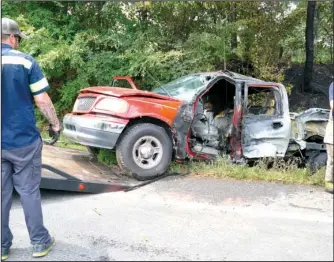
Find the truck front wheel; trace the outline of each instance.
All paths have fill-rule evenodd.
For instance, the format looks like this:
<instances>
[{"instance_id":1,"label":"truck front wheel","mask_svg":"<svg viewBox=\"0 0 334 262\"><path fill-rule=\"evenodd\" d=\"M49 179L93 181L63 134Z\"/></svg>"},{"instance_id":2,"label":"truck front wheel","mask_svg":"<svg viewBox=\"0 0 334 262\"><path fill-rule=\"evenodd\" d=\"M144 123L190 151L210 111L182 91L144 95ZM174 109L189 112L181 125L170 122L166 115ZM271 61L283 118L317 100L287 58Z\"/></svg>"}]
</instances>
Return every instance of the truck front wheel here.
<instances>
[{"instance_id":1,"label":"truck front wheel","mask_svg":"<svg viewBox=\"0 0 334 262\"><path fill-rule=\"evenodd\" d=\"M146 180L162 174L166 172L172 160L172 142L164 128L150 123L144 123L132 126L127 130L116 147L116 155L118 164L127 174L132 176L139 180Z\"/></svg>"}]
</instances>

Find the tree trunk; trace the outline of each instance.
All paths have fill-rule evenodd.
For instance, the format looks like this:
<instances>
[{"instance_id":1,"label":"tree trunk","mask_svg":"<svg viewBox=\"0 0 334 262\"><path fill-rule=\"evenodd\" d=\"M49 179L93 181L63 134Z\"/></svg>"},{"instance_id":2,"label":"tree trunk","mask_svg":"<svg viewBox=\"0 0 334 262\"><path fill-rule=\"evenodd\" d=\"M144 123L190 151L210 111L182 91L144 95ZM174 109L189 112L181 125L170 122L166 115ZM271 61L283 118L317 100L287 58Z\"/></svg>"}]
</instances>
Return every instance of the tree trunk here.
<instances>
[{"instance_id":1,"label":"tree trunk","mask_svg":"<svg viewBox=\"0 0 334 262\"><path fill-rule=\"evenodd\" d=\"M314 22L316 6L316 1L308 1L307 12L306 26L305 33L305 40L306 59L304 69L304 91L310 91L311 89L311 84L313 77L313 71L314 49Z\"/></svg>"},{"instance_id":2,"label":"tree trunk","mask_svg":"<svg viewBox=\"0 0 334 262\"><path fill-rule=\"evenodd\" d=\"M331 59L331 64L334 65L333 52L334 54L334 35L332 35L331 40L331 47L330 51ZM333 29L332 33L334 30L334 15L332 18L332 31ZM332 2L332 13L334 13L334 2Z\"/></svg>"},{"instance_id":3,"label":"tree trunk","mask_svg":"<svg viewBox=\"0 0 334 262\"><path fill-rule=\"evenodd\" d=\"M280 46L279 49L279 59L281 60L283 57L284 50L283 46Z\"/></svg>"},{"instance_id":4,"label":"tree trunk","mask_svg":"<svg viewBox=\"0 0 334 262\"><path fill-rule=\"evenodd\" d=\"M234 23L237 21L237 11L236 2L232 2L231 5L232 5L231 8L232 9L231 12L231 22ZM231 36L231 46L232 50L235 50L237 47L237 31L235 31L238 29L234 29Z\"/></svg>"}]
</instances>

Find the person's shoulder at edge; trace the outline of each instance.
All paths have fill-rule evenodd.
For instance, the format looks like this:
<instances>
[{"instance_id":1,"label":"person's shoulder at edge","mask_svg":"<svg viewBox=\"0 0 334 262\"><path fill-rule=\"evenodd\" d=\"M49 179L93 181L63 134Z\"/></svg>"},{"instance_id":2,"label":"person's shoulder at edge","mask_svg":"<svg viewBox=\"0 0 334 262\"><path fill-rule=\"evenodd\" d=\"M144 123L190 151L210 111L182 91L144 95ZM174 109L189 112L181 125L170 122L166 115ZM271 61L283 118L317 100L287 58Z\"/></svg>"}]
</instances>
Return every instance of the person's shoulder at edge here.
<instances>
[{"instance_id":1,"label":"person's shoulder at edge","mask_svg":"<svg viewBox=\"0 0 334 262\"><path fill-rule=\"evenodd\" d=\"M33 56L30 55L21 51L12 49L13 50L10 50L9 54L11 55L23 57L34 63L37 62L33 57Z\"/></svg>"}]
</instances>

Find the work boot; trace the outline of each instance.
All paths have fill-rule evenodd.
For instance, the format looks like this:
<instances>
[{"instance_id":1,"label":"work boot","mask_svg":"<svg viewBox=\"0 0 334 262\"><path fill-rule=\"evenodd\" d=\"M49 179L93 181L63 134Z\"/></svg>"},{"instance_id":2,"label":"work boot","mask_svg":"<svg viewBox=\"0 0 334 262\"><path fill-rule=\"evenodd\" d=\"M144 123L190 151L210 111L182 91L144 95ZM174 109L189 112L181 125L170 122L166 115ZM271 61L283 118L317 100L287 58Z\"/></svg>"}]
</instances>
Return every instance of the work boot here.
<instances>
[{"instance_id":1,"label":"work boot","mask_svg":"<svg viewBox=\"0 0 334 262\"><path fill-rule=\"evenodd\" d=\"M325 182L325 191L329 193L332 193L333 195L333 182Z\"/></svg>"},{"instance_id":2,"label":"work boot","mask_svg":"<svg viewBox=\"0 0 334 262\"><path fill-rule=\"evenodd\" d=\"M45 244L37 244L33 246L33 257L42 257L47 255L51 250L54 247L55 243L55 239L52 237L51 241L49 243Z\"/></svg>"},{"instance_id":3,"label":"work boot","mask_svg":"<svg viewBox=\"0 0 334 262\"><path fill-rule=\"evenodd\" d=\"M1 260L3 261L7 259L9 254L9 248L3 248L2 246L1 251Z\"/></svg>"}]
</instances>

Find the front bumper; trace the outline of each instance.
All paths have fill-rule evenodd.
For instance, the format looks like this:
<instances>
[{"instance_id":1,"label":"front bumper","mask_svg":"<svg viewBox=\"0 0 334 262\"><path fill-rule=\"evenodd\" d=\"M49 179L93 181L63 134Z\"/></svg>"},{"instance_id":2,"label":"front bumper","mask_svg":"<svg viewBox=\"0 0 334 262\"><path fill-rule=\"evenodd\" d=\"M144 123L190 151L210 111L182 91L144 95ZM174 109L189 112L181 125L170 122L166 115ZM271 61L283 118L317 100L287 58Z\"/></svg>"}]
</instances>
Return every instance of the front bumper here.
<instances>
[{"instance_id":1,"label":"front bumper","mask_svg":"<svg viewBox=\"0 0 334 262\"><path fill-rule=\"evenodd\" d=\"M75 115L69 114L64 117L63 122L63 135L72 141L87 146L110 149L114 148L120 135L124 129L128 121L123 119L121 124L119 120L112 117L104 117L84 115Z\"/></svg>"}]
</instances>

